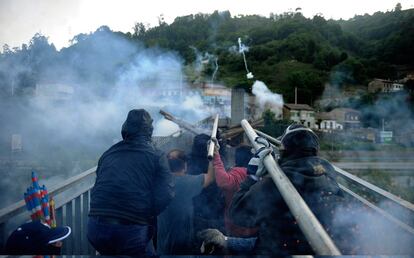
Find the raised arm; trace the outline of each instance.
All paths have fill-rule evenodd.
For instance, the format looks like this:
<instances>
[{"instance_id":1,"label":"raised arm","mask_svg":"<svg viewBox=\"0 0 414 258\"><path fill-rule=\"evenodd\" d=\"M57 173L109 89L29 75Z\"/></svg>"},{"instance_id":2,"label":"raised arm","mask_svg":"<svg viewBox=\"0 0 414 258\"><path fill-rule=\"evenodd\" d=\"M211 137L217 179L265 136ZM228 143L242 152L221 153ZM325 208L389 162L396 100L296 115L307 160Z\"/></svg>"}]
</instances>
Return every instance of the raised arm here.
<instances>
[{"instance_id":1,"label":"raised arm","mask_svg":"<svg viewBox=\"0 0 414 258\"><path fill-rule=\"evenodd\" d=\"M218 187L225 189L229 189L233 187L234 183L234 178L232 178L230 174L226 172L224 165L218 152L215 152L213 161L213 165L215 173L215 177Z\"/></svg>"},{"instance_id":2,"label":"raised arm","mask_svg":"<svg viewBox=\"0 0 414 258\"><path fill-rule=\"evenodd\" d=\"M208 169L207 174L204 174L204 179L203 188L205 188L211 184L215 179L215 173L213 165L211 161L210 160L208 167Z\"/></svg>"}]
</instances>

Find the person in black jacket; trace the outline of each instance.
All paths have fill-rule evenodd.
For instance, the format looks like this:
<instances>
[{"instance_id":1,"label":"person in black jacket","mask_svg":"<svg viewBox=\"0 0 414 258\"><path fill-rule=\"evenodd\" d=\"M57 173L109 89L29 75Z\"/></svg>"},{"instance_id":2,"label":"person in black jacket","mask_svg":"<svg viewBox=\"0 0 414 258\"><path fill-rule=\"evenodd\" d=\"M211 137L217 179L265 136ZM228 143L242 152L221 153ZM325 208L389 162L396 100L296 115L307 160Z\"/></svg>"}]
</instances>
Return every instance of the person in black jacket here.
<instances>
[{"instance_id":1,"label":"person in black jacket","mask_svg":"<svg viewBox=\"0 0 414 258\"><path fill-rule=\"evenodd\" d=\"M152 239L156 229L156 218L166 207L174 196L174 188L172 176L169 170L166 157L151 144L152 126L152 119L148 112L142 109L136 109L130 111L122 127L122 140L108 149L101 157L98 163L96 182L91 191L91 197L88 228L88 238L93 247L101 254L140 255L155 255Z\"/></svg>"},{"instance_id":2,"label":"person in black jacket","mask_svg":"<svg viewBox=\"0 0 414 258\"><path fill-rule=\"evenodd\" d=\"M235 223L247 227L259 227L258 239L255 243L253 253L269 255L313 254L311 247L307 242L297 223L276 187L270 176L267 175L263 165L263 157L262 153L269 154L269 149L264 148L256 154L255 158L261 160L254 166L249 166L247 171L250 175L242 184L239 192L234 195L230 211L230 215ZM278 163L286 175L291 181L302 197L328 233L331 233L331 227L333 223L333 211L344 199L343 194L333 175L334 167L327 161L317 157L319 146L318 138L313 131L301 125L295 124L287 128L281 140L280 156Z\"/></svg>"}]
</instances>

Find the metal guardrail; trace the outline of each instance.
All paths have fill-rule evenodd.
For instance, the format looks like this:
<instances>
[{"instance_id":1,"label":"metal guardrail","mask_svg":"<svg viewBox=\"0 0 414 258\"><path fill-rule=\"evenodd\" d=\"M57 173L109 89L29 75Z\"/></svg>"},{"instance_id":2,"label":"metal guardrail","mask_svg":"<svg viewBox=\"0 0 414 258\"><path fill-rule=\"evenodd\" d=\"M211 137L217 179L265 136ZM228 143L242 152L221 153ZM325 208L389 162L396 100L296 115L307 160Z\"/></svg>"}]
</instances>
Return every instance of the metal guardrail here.
<instances>
[{"instance_id":1,"label":"metal guardrail","mask_svg":"<svg viewBox=\"0 0 414 258\"><path fill-rule=\"evenodd\" d=\"M90 246L86 236L87 220L89 208L90 192L94 182L94 177L96 170L96 166L80 174L70 178L58 184L54 187L50 187L49 195L55 199L56 207L56 219L57 225L61 225L70 226L72 230L72 234L66 239L63 248L62 253L67 254L95 254L94 249ZM4 246L7 236L19 225L25 222L29 221L30 215L25 206L24 199L10 206L0 210L0 226L1 246Z\"/></svg>"},{"instance_id":2,"label":"metal guardrail","mask_svg":"<svg viewBox=\"0 0 414 258\"><path fill-rule=\"evenodd\" d=\"M334 166L337 175L344 180L348 185L343 187L350 191L353 189L360 193L357 198L357 193L354 193L353 197L360 200L362 199L366 200L365 205L367 201L368 202L379 209L373 208L377 211L380 209L386 213L391 215L403 223L410 226L413 230L414 224L414 204L411 203L399 197L376 186L356 176L349 173L338 167ZM374 204L377 203L383 208L378 207ZM367 205L372 208L374 206ZM386 208L387 212L383 210Z\"/></svg>"},{"instance_id":3,"label":"metal guardrail","mask_svg":"<svg viewBox=\"0 0 414 258\"><path fill-rule=\"evenodd\" d=\"M375 205L356 193L351 190L340 184L339 183L339 187L347 194L353 198L359 201L364 205L370 208L391 222L409 233L414 236L414 228L413 228L405 223L397 219L386 211Z\"/></svg>"},{"instance_id":4,"label":"metal guardrail","mask_svg":"<svg viewBox=\"0 0 414 258\"><path fill-rule=\"evenodd\" d=\"M63 243L62 253L66 255L95 255L95 251L89 243L86 235L87 231L87 226L90 198L90 191L95 181L96 166L90 169L55 185L50 187L49 195L54 198L55 202L56 218L57 225L63 225L71 227L73 233ZM18 202L0 210L0 253L8 237L13 230L23 223L30 221L30 215L26 208L24 200ZM183 133L176 137L154 137L153 142L157 147L165 150L173 145L177 148L188 146L192 136L188 134Z\"/></svg>"}]
</instances>

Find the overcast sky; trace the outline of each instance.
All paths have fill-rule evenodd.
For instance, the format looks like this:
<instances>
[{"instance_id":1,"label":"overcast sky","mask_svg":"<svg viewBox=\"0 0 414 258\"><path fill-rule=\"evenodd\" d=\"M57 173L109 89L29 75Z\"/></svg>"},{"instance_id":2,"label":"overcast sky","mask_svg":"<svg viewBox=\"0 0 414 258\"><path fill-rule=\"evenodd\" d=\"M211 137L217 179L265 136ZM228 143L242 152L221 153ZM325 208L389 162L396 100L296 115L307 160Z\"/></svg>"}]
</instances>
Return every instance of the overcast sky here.
<instances>
[{"instance_id":1,"label":"overcast sky","mask_svg":"<svg viewBox=\"0 0 414 258\"><path fill-rule=\"evenodd\" d=\"M49 41L55 44L58 49L69 45L69 40L74 36L80 33L88 33L103 25L108 25L112 30L126 32L131 31L136 21L155 26L158 22L158 18L162 13L167 23L171 23L175 17L202 12L203 13L210 13L216 10L220 11L229 10L233 16L239 14L259 14L267 17L271 12L280 13L301 7L304 15L310 17L321 12L325 18L344 19L352 18L355 14L373 13L377 11L385 11L393 9L399 1L402 5L403 9L414 8L414 0L285 0L207 0L203 1L197 0L150 0L146 1L138 0L0 0L0 46L7 44L12 47L19 46L23 43L28 43L32 36L38 32L49 37Z\"/></svg>"}]
</instances>

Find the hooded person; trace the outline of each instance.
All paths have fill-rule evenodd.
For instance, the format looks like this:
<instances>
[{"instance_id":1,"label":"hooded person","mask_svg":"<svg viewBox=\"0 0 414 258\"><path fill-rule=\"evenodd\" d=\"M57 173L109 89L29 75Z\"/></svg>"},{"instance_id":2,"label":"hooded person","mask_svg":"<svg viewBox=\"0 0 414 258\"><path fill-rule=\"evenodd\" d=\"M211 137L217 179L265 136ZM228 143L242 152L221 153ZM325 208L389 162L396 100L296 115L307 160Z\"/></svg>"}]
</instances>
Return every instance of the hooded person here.
<instances>
[{"instance_id":1,"label":"hooded person","mask_svg":"<svg viewBox=\"0 0 414 258\"><path fill-rule=\"evenodd\" d=\"M91 191L91 197L88 227L88 238L93 247L101 254L140 255L155 255L152 239L156 230L156 218L166 207L174 196L174 186L172 176L169 170L166 156L152 145L151 138L153 129L152 124L153 120L147 111L143 109L134 109L129 112L126 120L122 126L121 132L123 140L110 147L100 158L97 167L95 184Z\"/></svg>"},{"instance_id":2,"label":"hooded person","mask_svg":"<svg viewBox=\"0 0 414 258\"><path fill-rule=\"evenodd\" d=\"M233 222L241 226L259 228L258 237L253 250L254 254L277 255L308 255L313 254L312 250L270 176L268 176L263 164L263 158L271 153L270 146L265 139L260 139L262 143L267 143L267 147L259 149L249 163L248 170L249 177L241 184L240 189L233 197L230 213ZM318 138L312 130L302 125L295 124L288 127L281 138L280 158L278 164L318 219L328 232L332 228L333 211L336 205L340 205L340 201L344 201L343 195L333 175L334 169L329 162L317 156L319 148Z\"/></svg>"}]
</instances>

